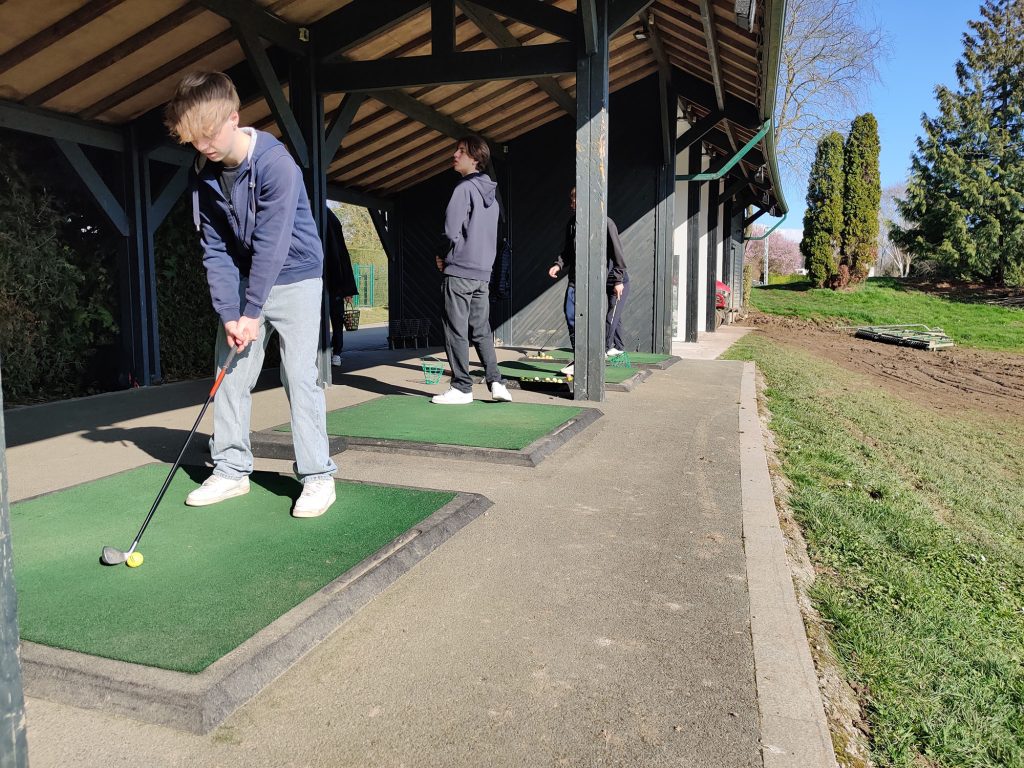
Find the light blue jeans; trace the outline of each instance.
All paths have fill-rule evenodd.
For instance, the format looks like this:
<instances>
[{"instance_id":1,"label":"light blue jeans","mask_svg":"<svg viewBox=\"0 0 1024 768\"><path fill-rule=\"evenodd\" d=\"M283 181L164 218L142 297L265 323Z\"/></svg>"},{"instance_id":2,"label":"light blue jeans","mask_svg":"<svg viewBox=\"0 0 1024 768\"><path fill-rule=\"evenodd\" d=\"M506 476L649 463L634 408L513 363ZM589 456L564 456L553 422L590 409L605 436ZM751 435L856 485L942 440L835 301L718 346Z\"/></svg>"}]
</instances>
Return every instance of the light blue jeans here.
<instances>
[{"instance_id":1,"label":"light blue jeans","mask_svg":"<svg viewBox=\"0 0 1024 768\"><path fill-rule=\"evenodd\" d=\"M326 409L324 392L318 384L317 352L321 321L322 280L318 278L272 288L259 321L259 336L237 355L215 396L214 411L214 434L211 444L212 458L215 464L214 474L231 479L247 476L254 470L250 441L251 393L261 372L267 344L273 332L280 334L281 378L290 406L292 435L296 459L295 472L303 483L333 476L337 468L330 456L326 431ZM222 325L216 344L216 360L219 367L226 360L229 350ZM247 281L243 279L240 286L240 301L244 302Z\"/></svg>"}]
</instances>

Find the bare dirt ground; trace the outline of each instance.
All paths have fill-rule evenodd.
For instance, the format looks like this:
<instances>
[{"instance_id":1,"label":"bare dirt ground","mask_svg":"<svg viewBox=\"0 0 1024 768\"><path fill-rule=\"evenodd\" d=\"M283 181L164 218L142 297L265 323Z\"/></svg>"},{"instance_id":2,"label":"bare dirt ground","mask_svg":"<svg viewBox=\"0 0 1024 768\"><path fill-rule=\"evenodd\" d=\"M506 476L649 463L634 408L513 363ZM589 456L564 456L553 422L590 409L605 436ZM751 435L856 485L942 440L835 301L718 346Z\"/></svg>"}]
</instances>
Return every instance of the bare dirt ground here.
<instances>
[{"instance_id":1,"label":"bare dirt ground","mask_svg":"<svg viewBox=\"0 0 1024 768\"><path fill-rule=\"evenodd\" d=\"M926 351L855 338L850 330L817 324L798 318L770 315L751 311L743 323L755 328L771 340L809 352L876 381L879 386L927 407L950 413L971 409L1004 417L1008 415L1024 418L1024 355L956 347L944 350Z\"/></svg>"}]
</instances>

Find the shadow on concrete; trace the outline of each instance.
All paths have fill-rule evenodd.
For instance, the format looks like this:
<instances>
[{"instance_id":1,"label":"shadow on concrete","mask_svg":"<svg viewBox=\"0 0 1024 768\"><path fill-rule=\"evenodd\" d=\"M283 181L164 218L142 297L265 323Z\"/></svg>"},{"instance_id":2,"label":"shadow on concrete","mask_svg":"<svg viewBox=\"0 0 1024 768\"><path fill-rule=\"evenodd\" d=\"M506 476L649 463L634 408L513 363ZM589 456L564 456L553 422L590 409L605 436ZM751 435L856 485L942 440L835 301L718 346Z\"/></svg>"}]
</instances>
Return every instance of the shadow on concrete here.
<instances>
[{"instance_id":1,"label":"shadow on concrete","mask_svg":"<svg viewBox=\"0 0 1024 768\"><path fill-rule=\"evenodd\" d=\"M83 433L82 438L99 443L129 445L134 446L145 452L158 461L171 464L176 460L189 434L188 430L149 426L132 428L99 426ZM209 448L209 435L198 431L193 437L182 460L183 465L208 465L210 455ZM204 474L200 481L205 478Z\"/></svg>"}]
</instances>

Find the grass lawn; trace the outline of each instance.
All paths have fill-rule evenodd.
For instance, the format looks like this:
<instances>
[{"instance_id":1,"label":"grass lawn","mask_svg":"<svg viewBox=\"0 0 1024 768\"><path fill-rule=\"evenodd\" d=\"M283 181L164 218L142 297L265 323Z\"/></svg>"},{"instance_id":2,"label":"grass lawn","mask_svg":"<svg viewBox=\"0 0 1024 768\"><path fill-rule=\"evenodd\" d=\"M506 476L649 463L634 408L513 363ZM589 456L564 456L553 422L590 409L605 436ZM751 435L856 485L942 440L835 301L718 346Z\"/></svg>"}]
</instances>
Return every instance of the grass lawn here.
<instances>
[{"instance_id":1,"label":"grass lawn","mask_svg":"<svg viewBox=\"0 0 1024 768\"><path fill-rule=\"evenodd\" d=\"M838 293L828 289L814 289L805 281L752 289L751 302L758 310L766 313L807 318L834 318L840 323L852 325L910 324L920 323L933 327L941 327L956 343L990 350L1024 352L1024 313L1018 310L995 306L957 302L909 289L895 278L872 278L856 290Z\"/></svg>"},{"instance_id":2,"label":"grass lawn","mask_svg":"<svg viewBox=\"0 0 1024 768\"><path fill-rule=\"evenodd\" d=\"M387 306L377 306L373 307L360 307L360 327L367 325L378 323L387 323L389 315Z\"/></svg>"},{"instance_id":3,"label":"grass lawn","mask_svg":"<svg viewBox=\"0 0 1024 768\"><path fill-rule=\"evenodd\" d=\"M1024 766L1024 454L1021 450L1021 424L968 412L952 417L920 407L808 353L775 344L754 334L735 344L726 357L755 361L767 381L767 401L784 473L791 483L790 507L803 530L818 575L811 594L848 679L861 694L876 764L909 768ZM904 293L882 281L874 281L859 292L837 296L830 291L755 291L755 303L764 311L846 318L858 322L923 322L941 326L957 338L998 349L1020 349L1023 314L977 305L957 305L920 294Z\"/></svg>"}]
</instances>

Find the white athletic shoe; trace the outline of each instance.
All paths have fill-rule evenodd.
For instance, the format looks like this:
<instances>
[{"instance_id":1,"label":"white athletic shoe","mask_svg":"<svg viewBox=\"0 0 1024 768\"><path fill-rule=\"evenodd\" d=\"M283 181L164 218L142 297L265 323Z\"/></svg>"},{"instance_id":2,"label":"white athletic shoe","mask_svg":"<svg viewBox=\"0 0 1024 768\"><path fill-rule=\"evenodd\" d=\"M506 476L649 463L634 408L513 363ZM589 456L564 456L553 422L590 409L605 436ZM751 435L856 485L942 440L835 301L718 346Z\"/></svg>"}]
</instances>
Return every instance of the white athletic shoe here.
<instances>
[{"instance_id":1,"label":"white athletic shoe","mask_svg":"<svg viewBox=\"0 0 1024 768\"><path fill-rule=\"evenodd\" d=\"M512 402L511 396L507 388L503 382L491 382L490 389L493 401L501 402Z\"/></svg>"},{"instance_id":2,"label":"white athletic shoe","mask_svg":"<svg viewBox=\"0 0 1024 768\"><path fill-rule=\"evenodd\" d=\"M569 376L574 375L574 362L573 362L560 369L561 374Z\"/></svg>"},{"instance_id":3,"label":"white athletic shoe","mask_svg":"<svg viewBox=\"0 0 1024 768\"><path fill-rule=\"evenodd\" d=\"M433 396L430 401L435 404L449 405L464 404L469 404L473 402L473 397L472 393L465 393L451 387L448 391L440 395Z\"/></svg>"},{"instance_id":4,"label":"white athletic shoe","mask_svg":"<svg viewBox=\"0 0 1024 768\"><path fill-rule=\"evenodd\" d=\"M211 505L231 498L247 494L250 489L249 477L244 477L237 479L230 479L215 475L211 475L201 486L190 493L185 500L186 505L195 507Z\"/></svg>"},{"instance_id":5,"label":"white athletic shoe","mask_svg":"<svg viewBox=\"0 0 1024 768\"><path fill-rule=\"evenodd\" d=\"M623 354L623 351L614 347L606 351L606 357L610 358L616 356Z\"/></svg>"},{"instance_id":6,"label":"white athletic shoe","mask_svg":"<svg viewBox=\"0 0 1024 768\"><path fill-rule=\"evenodd\" d=\"M342 359L341 355L332 355L331 360L331 365L337 367L342 365Z\"/></svg>"},{"instance_id":7,"label":"white athletic shoe","mask_svg":"<svg viewBox=\"0 0 1024 768\"><path fill-rule=\"evenodd\" d=\"M314 480L304 483L302 493L295 503L291 515L296 518L313 518L324 514L327 510L336 500L336 484L332 478Z\"/></svg>"}]
</instances>

